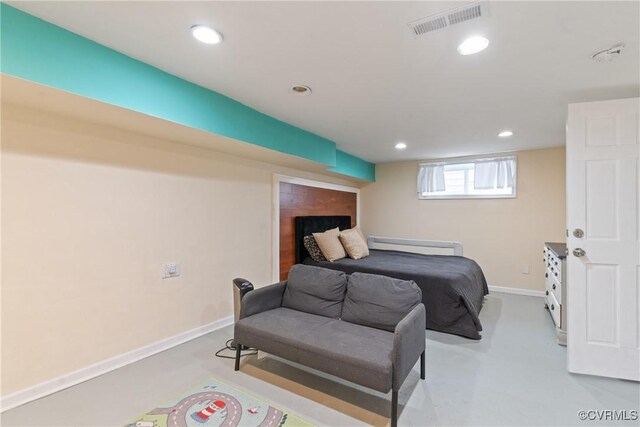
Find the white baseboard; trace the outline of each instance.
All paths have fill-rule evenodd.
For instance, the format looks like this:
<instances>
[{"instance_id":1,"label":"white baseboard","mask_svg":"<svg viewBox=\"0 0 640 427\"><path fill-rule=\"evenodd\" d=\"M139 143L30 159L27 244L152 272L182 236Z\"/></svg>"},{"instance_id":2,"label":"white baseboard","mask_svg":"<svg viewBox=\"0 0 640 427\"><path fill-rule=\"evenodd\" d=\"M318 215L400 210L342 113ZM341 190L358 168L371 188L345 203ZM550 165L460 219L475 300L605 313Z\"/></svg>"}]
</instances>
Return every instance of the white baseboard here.
<instances>
[{"instance_id":1,"label":"white baseboard","mask_svg":"<svg viewBox=\"0 0 640 427\"><path fill-rule=\"evenodd\" d=\"M56 392L91 379L109 372L184 343L229 325L233 324L233 316L229 316L213 322L159 341L123 354L105 360L78 370L5 396L0 398L0 413Z\"/></svg>"},{"instance_id":2,"label":"white baseboard","mask_svg":"<svg viewBox=\"0 0 640 427\"><path fill-rule=\"evenodd\" d=\"M490 292L503 293L531 296L544 298L546 294L542 291L529 290L516 288L497 286L488 286Z\"/></svg>"}]
</instances>

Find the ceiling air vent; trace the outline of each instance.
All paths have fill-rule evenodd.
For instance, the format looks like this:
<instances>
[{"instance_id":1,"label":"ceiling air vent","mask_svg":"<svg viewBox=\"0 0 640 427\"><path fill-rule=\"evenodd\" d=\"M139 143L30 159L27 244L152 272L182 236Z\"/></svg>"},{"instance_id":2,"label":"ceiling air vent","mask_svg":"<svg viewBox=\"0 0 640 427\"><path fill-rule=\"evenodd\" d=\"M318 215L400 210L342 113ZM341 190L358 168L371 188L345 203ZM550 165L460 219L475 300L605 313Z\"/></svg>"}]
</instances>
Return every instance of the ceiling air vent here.
<instances>
[{"instance_id":1,"label":"ceiling air vent","mask_svg":"<svg viewBox=\"0 0 640 427\"><path fill-rule=\"evenodd\" d=\"M463 22L488 15L488 7L486 2L475 2L462 7L450 10L436 15L432 15L407 24L415 36L421 36L430 32Z\"/></svg>"},{"instance_id":2,"label":"ceiling air vent","mask_svg":"<svg viewBox=\"0 0 640 427\"><path fill-rule=\"evenodd\" d=\"M437 17L439 18L418 21L412 24L415 35L420 35L443 28L449 26L445 17Z\"/></svg>"},{"instance_id":3,"label":"ceiling air vent","mask_svg":"<svg viewBox=\"0 0 640 427\"><path fill-rule=\"evenodd\" d=\"M447 19L450 25L452 25L466 21L472 19L481 17L482 13L480 4L475 4L470 7L457 11L451 13L447 15Z\"/></svg>"}]
</instances>

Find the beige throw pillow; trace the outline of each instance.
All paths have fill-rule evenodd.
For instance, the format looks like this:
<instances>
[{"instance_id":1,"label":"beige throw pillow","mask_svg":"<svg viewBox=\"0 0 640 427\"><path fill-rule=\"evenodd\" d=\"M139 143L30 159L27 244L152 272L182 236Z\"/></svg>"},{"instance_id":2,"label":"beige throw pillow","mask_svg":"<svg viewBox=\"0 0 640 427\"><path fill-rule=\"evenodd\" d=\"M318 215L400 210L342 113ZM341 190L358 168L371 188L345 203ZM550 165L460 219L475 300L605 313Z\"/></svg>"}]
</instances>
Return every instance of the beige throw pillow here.
<instances>
[{"instance_id":1,"label":"beige throw pillow","mask_svg":"<svg viewBox=\"0 0 640 427\"><path fill-rule=\"evenodd\" d=\"M341 231L339 237L341 242L349 257L357 260L369 256L369 249L361 231L357 227L352 229Z\"/></svg>"},{"instance_id":2,"label":"beige throw pillow","mask_svg":"<svg viewBox=\"0 0 640 427\"><path fill-rule=\"evenodd\" d=\"M339 259L345 258L347 255L343 246L339 238L340 232L338 227L334 229L328 230L323 233L313 233L313 236L322 253L327 260L332 262Z\"/></svg>"}]
</instances>

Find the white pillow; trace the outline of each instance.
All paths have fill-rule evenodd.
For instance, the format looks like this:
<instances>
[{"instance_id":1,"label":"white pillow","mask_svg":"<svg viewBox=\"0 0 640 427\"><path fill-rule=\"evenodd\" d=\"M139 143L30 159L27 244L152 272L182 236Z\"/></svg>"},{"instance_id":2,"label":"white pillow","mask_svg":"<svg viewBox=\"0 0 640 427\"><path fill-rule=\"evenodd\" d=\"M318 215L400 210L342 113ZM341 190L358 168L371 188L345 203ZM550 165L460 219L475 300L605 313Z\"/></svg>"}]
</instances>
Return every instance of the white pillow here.
<instances>
[{"instance_id":1,"label":"white pillow","mask_svg":"<svg viewBox=\"0 0 640 427\"><path fill-rule=\"evenodd\" d=\"M340 232L339 238L347 254L353 259L360 259L369 256L369 250L364 236L358 227Z\"/></svg>"},{"instance_id":2,"label":"white pillow","mask_svg":"<svg viewBox=\"0 0 640 427\"><path fill-rule=\"evenodd\" d=\"M313 233L313 236L322 253L327 260L332 262L339 259L345 258L347 255L343 246L339 238L340 234L339 227L334 229L328 230L323 233Z\"/></svg>"}]
</instances>

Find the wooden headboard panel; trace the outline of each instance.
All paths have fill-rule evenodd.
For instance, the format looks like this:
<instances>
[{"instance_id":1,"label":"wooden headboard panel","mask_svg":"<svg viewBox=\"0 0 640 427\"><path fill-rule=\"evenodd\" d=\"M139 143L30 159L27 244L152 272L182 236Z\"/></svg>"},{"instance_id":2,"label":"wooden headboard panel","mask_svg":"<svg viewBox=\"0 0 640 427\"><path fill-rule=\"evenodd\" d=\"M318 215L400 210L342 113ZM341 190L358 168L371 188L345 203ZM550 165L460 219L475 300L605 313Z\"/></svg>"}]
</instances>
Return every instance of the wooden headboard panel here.
<instances>
[{"instance_id":1,"label":"wooden headboard panel","mask_svg":"<svg viewBox=\"0 0 640 427\"><path fill-rule=\"evenodd\" d=\"M355 226L357 217L357 194L353 192L335 190L281 182L279 188L280 212L279 237L280 242L279 255L279 270L281 279L286 279L290 268L296 261L295 217L302 216L351 216L351 227Z\"/></svg>"}]
</instances>

